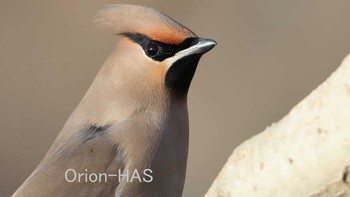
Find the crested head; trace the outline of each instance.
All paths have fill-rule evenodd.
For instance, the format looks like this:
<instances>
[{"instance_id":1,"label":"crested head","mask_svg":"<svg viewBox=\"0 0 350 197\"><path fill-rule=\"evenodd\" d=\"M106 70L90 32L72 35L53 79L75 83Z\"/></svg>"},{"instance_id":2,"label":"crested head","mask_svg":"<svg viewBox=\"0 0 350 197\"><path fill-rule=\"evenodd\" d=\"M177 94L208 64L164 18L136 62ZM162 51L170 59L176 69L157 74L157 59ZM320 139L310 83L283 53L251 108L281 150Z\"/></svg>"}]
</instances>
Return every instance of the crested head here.
<instances>
[{"instance_id":1,"label":"crested head","mask_svg":"<svg viewBox=\"0 0 350 197\"><path fill-rule=\"evenodd\" d=\"M216 42L212 40L199 38L189 29L162 13L154 9L135 5L117 4L119 5L110 5L98 12L97 17L95 21L101 26L110 29L113 33L121 36L115 51L111 55L109 59L102 70L108 70L113 81L118 88L125 90L130 89L133 95L139 96L142 94L149 98L154 97L154 89L151 91L145 91L151 87L157 87L168 95L175 96L179 98L186 98L190 84L200 58L205 53L215 46Z\"/></svg>"},{"instance_id":2,"label":"crested head","mask_svg":"<svg viewBox=\"0 0 350 197\"><path fill-rule=\"evenodd\" d=\"M99 26L105 27L109 29L115 34L121 34L126 33L139 34L146 35L151 38L158 41L170 44L178 44L182 42L185 38L190 37L195 37L196 35L190 30L181 24L172 19L164 14L154 9L136 5L120 4L116 4L112 5L108 5L103 9L99 11L96 17L95 21Z\"/></svg>"}]
</instances>

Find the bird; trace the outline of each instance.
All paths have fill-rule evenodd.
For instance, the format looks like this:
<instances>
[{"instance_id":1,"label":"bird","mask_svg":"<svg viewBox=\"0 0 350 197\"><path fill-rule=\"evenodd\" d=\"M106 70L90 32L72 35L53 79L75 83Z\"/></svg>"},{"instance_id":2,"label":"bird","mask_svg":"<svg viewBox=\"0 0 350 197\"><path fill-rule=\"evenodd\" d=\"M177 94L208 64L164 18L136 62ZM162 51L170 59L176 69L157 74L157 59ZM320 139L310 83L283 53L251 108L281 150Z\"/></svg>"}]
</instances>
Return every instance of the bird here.
<instances>
[{"instance_id":1,"label":"bird","mask_svg":"<svg viewBox=\"0 0 350 197\"><path fill-rule=\"evenodd\" d=\"M101 9L97 14L95 22L118 36L117 44L102 66L85 95L69 117L43 159L31 174L15 192L12 196L105 196L128 197L178 197L182 195L186 174L189 140L189 121L187 103L187 97L191 82L200 59L203 55L218 44L212 39L199 37L188 28L166 15L152 8L137 5L123 4L113 4Z\"/></svg>"}]
</instances>

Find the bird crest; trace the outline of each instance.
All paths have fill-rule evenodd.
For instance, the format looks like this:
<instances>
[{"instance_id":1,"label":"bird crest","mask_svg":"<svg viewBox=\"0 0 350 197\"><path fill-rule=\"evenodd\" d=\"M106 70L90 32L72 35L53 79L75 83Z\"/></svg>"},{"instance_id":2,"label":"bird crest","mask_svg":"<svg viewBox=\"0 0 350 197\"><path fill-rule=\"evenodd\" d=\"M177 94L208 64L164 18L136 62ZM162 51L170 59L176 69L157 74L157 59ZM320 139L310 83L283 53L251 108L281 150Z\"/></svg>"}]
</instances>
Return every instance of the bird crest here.
<instances>
[{"instance_id":1,"label":"bird crest","mask_svg":"<svg viewBox=\"0 0 350 197\"><path fill-rule=\"evenodd\" d=\"M143 34L155 40L166 43L171 44L177 44L181 43L184 39L188 37L192 37L196 36L193 32L181 24L172 19L164 14L154 9L141 6L124 4L113 4L107 6L103 9L98 12L96 16L95 21L98 26L107 28L112 31L112 33L117 35L125 33Z\"/></svg>"}]
</instances>

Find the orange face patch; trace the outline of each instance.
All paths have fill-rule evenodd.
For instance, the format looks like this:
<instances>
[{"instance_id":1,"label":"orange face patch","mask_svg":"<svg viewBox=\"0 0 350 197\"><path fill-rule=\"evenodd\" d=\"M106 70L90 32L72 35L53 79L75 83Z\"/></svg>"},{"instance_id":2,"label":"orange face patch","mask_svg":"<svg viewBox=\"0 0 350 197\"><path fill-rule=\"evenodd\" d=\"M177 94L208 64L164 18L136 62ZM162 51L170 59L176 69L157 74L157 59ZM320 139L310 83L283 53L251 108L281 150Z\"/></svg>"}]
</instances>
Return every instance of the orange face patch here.
<instances>
[{"instance_id":1,"label":"orange face patch","mask_svg":"<svg viewBox=\"0 0 350 197\"><path fill-rule=\"evenodd\" d=\"M188 37L192 37L196 36L191 32L190 33L188 29L186 32L186 29L179 31L179 29L159 28L151 31L143 32L141 33L144 35L146 35L151 38L160 42L162 42L168 44L173 44L177 45L179 44Z\"/></svg>"},{"instance_id":2,"label":"orange face patch","mask_svg":"<svg viewBox=\"0 0 350 197\"><path fill-rule=\"evenodd\" d=\"M154 70L154 77L156 80L156 81L159 85L163 85L165 82L165 77L167 70L167 64L163 62L156 66L156 68Z\"/></svg>"}]
</instances>

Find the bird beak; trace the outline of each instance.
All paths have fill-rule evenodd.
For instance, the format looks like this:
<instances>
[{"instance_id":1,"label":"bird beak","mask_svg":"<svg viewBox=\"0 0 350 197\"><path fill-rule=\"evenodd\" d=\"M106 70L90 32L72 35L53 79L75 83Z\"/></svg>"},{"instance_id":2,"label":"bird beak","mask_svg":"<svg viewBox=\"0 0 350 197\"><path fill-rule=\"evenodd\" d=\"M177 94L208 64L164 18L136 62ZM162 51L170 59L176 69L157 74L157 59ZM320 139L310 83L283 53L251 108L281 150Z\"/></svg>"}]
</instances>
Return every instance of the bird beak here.
<instances>
[{"instance_id":1,"label":"bird beak","mask_svg":"<svg viewBox=\"0 0 350 197\"><path fill-rule=\"evenodd\" d=\"M214 40L210 39L203 38L199 38L194 41L194 45L193 45L186 49L178 52L175 56L177 59L181 59L183 57L193 55L201 55L207 52L216 46L217 44Z\"/></svg>"},{"instance_id":2,"label":"bird beak","mask_svg":"<svg viewBox=\"0 0 350 197\"><path fill-rule=\"evenodd\" d=\"M185 57L192 56L192 55L196 56L200 56L209 51L217 45L217 44L214 40L205 38L196 38L193 42L191 46L187 48L176 53L173 57L169 59L170 61L169 66L173 65L173 63Z\"/></svg>"}]
</instances>

